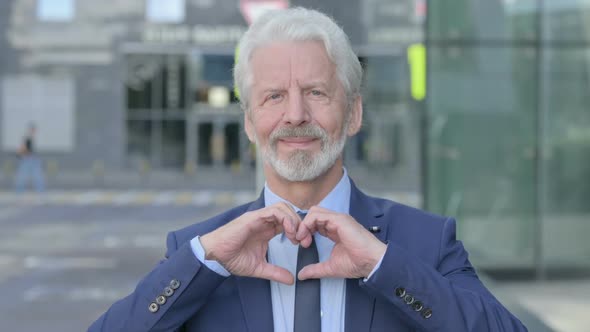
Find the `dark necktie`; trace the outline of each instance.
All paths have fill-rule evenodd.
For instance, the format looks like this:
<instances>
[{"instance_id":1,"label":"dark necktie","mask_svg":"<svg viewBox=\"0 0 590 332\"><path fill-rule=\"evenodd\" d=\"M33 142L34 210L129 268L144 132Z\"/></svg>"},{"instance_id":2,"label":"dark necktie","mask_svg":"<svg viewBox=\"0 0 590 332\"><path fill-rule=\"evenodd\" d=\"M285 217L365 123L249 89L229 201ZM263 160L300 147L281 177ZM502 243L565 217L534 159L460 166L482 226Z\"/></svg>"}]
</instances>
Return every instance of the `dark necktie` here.
<instances>
[{"instance_id":1,"label":"dark necktie","mask_svg":"<svg viewBox=\"0 0 590 332\"><path fill-rule=\"evenodd\" d=\"M305 266L311 264L319 263L317 248L313 236L311 245L307 248L300 246L298 250L296 281L294 320L294 332L321 332L320 281L319 279L310 279L302 281L297 279L298 272ZM302 219L305 217L305 213L299 213Z\"/></svg>"}]
</instances>

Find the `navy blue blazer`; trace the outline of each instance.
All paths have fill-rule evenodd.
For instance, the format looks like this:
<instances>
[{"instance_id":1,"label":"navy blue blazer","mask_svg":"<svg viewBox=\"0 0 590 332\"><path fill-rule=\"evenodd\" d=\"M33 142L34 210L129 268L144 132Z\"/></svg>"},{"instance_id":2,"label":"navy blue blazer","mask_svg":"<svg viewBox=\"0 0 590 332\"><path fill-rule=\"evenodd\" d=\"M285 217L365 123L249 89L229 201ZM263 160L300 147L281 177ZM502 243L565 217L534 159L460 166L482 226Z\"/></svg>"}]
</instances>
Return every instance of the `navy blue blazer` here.
<instances>
[{"instance_id":1,"label":"navy blue blazer","mask_svg":"<svg viewBox=\"0 0 590 332\"><path fill-rule=\"evenodd\" d=\"M373 331L450 331L527 331L520 321L504 308L485 287L479 279L461 242L456 240L454 219L441 217L388 200L370 197L362 193L351 181L350 215L366 227L377 226L381 230L374 235L388 245L382 264L367 283L357 279L347 279L346 284L346 296L345 331L350 332ZM220 215L168 234L166 257L139 283L133 293L112 305L88 330L92 332L179 331L243 331L258 332L273 331L273 320L269 280L235 276L223 277L210 270L195 258L189 243L195 236L205 234L231 221L246 212L264 207L264 199L261 195L256 201L232 209Z\"/></svg>"}]
</instances>

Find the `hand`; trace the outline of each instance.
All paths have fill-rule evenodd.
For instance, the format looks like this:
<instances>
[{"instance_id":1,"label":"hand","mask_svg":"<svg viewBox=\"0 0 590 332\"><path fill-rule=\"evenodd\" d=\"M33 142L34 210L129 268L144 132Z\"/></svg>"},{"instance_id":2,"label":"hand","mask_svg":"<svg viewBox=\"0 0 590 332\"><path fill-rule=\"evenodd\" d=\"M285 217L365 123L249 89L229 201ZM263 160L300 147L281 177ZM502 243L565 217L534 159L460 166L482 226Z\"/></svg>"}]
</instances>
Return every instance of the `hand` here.
<instances>
[{"instance_id":1,"label":"hand","mask_svg":"<svg viewBox=\"0 0 590 332\"><path fill-rule=\"evenodd\" d=\"M354 219L350 215L338 213L316 206L310 209L307 215L299 226L296 237L302 246L307 247L311 244L313 234L317 232L335 242L334 247L328 260L319 263L306 266L299 272L298 279L303 280L313 278L335 277L340 278L355 278L368 277L385 252L387 246L378 239Z\"/></svg>"},{"instance_id":2,"label":"hand","mask_svg":"<svg viewBox=\"0 0 590 332\"><path fill-rule=\"evenodd\" d=\"M290 272L283 268L267 263L266 256L269 242L272 237L283 232L292 243L297 244L295 237L301 219L287 203L278 203L271 206L245 213L229 223L201 237L200 241L205 251L206 259L217 261L232 274L236 275L268 279L287 284L293 284L294 278Z\"/></svg>"}]
</instances>

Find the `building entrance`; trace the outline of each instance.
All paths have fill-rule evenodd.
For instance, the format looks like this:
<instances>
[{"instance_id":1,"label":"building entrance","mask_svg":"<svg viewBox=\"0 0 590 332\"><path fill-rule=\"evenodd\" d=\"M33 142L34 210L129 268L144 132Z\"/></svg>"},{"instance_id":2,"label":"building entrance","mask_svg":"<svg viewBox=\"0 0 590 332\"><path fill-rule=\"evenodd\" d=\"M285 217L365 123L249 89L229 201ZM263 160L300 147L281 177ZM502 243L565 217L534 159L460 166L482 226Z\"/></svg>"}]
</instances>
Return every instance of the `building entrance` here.
<instances>
[{"instance_id":1,"label":"building entrance","mask_svg":"<svg viewBox=\"0 0 590 332\"><path fill-rule=\"evenodd\" d=\"M146 164L155 169L193 169L197 167L243 167L251 164L249 143L242 129L243 116L233 92L232 70L233 64L233 50L219 50L183 49L174 51L146 49L135 49L125 54L126 70L125 88L127 107L126 115L127 139L127 162L130 167Z\"/></svg>"}]
</instances>

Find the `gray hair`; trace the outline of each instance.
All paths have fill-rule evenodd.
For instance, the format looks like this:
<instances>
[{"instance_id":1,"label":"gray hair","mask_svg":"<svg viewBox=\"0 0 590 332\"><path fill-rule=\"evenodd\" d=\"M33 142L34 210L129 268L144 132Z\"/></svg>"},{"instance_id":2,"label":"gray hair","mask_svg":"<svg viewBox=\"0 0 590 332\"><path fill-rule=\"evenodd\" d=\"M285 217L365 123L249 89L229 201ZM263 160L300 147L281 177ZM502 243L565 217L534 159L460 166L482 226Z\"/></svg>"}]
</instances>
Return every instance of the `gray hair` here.
<instances>
[{"instance_id":1,"label":"gray hair","mask_svg":"<svg viewBox=\"0 0 590 332\"><path fill-rule=\"evenodd\" d=\"M338 77L346 93L348 105L351 106L355 98L360 95L362 76L362 68L357 56L353 51L347 36L341 28L328 16L315 10L298 7L288 9L268 12L256 20L241 38L238 48L238 57L234 69L234 82L240 96L240 102L244 110L249 110L250 90L252 82L252 73L249 64L254 50L260 47L267 46L275 42L286 41L318 41L322 42L331 61L335 64Z\"/></svg>"}]
</instances>

